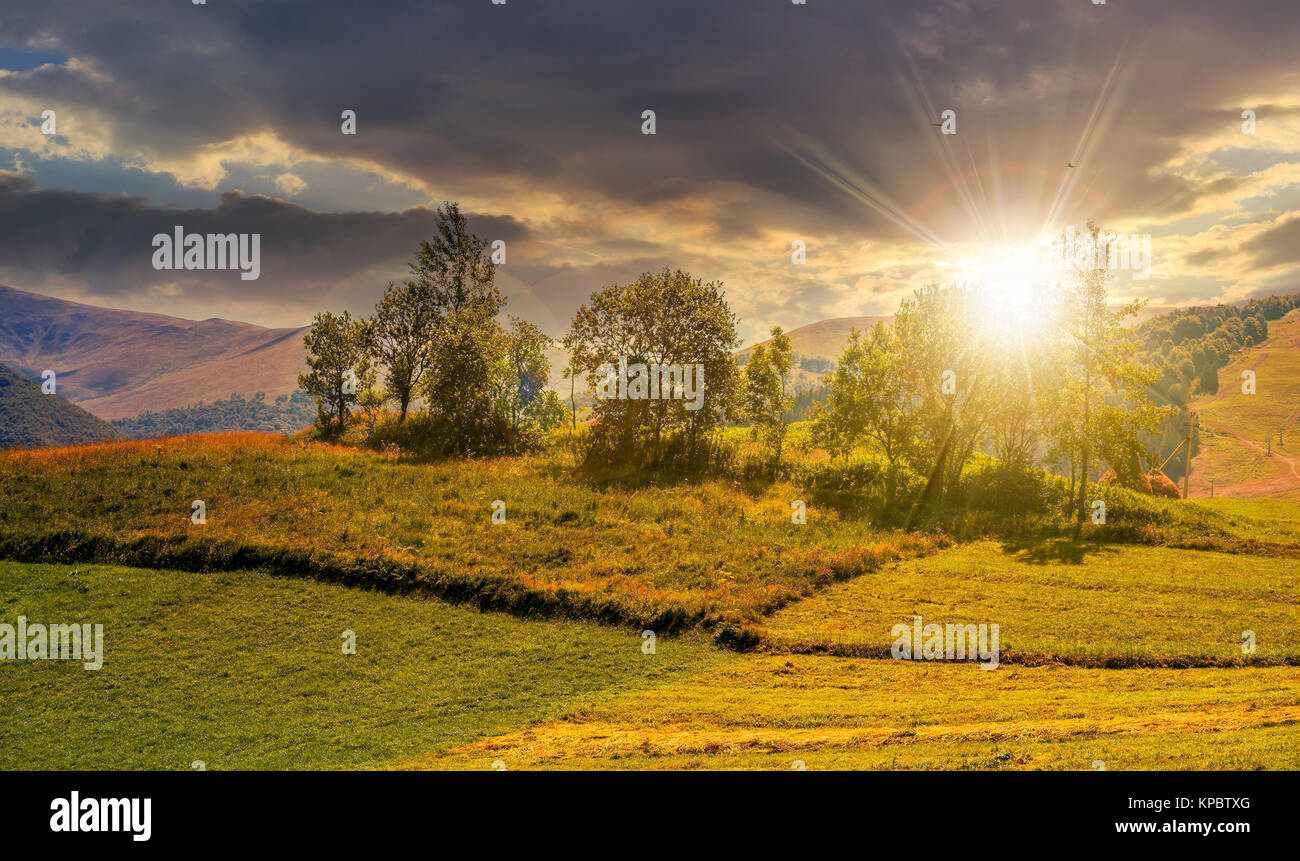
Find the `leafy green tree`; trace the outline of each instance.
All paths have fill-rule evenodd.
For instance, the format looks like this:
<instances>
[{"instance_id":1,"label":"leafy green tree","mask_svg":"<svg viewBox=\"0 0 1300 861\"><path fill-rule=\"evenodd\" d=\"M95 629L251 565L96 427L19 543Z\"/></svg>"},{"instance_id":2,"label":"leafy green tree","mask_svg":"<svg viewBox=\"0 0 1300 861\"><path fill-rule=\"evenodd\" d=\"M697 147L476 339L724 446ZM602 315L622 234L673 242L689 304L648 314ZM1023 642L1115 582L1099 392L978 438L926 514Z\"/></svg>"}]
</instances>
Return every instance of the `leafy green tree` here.
<instances>
[{"instance_id":1,"label":"leafy green tree","mask_svg":"<svg viewBox=\"0 0 1300 861\"><path fill-rule=\"evenodd\" d=\"M767 345L760 344L755 347L748 362L744 365L744 416L752 423L753 433L768 449L773 471L779 466L787 426L784 416L793 404L793 399L787 395L788 381L792 363L791 345L788 337L778 325L771 330L771 339Z\"/></svg>"},{"instance_id":2,"label":"leafy green tree","mask_svg":"<svg viewBox=\"0 0 1300 861\"><path fill-rule=\"evenodd\" d=\"M343 431L352 406L360 403L360 397L374 387L375 376L370 360L373 347L371 326L363 320L354 320L348 311L338 315L328 312L318 313L313 320L312 328L304 337L309 373L298 375L298 385L315 399L321 428L329 430L336 421L338 433Z\"/></svg>"},{"instance_id":3,"label":"leafy green tree","mask_svg":"<svg viewBox=\"0 0 1300 861\"><path fill-rule=\"evenodd\" d=\"M513 438L520 441L537 432L553 429L563 423L565 410L556 393L547 389L550 372L550 362L547 353L554 341L533 324L511 317L511 327L505 334L505 372L502 379L502 404Z\"/></svg>"},{"instance_id":4,"label":"leafy green tree","mask_svg":"<svg viewBox=\"0 0 1300 861\"><path fill-rule=\"evenodd\" d=\"M1124 474L1137 451L1143 450L1138 435L1154 431L1150 417L1159 415L1150 401L1151 386L1159 375L1138 363L1136 339L1124 321L1141 310L1139 300L1111 311L1106 285L1113 274L1108 267L1108 244L1115 239L1090 222L1089 231L1093 245L1100 251L1091 262L1068 268L1069 281L1060 290L1057 323L1062 334L1060 367L1062 372L1057 430L1076 449L1071 459L1078 464L1078 488L1075 508L1077 536L1089 509L1087 490L1092 457L1108 455L1117 474ZM1199 317L1187 329L1203 330Z\"/></svg>"},{"instance_id":5,"label":"leafy green tree","mask_svg":"<svg viewBox=\"0 0 1300 861\"><path fill-rule=\"evenodd\" d=\"M912 512L909 523L959 483L962 470L986 432L991 415L994 387L990 385L989 350L984 330L972 322L979 319L979 296L967 285L943 287L931 284L916 292L912 298L904 301L895 316L894 335L900 347L900 371L911 399L918 430L916 444L909 449L915 471L928 478Z\"/></svg>"},{"instance_id":6,"label":"leafy green tree","mask_svg":"<svg viewBox=\"0 0 1300 861\"><path fill-rule=\"evenodd\" d=\"M827 396L825 404L815 415L814 436L832 451L844 455L863 439L869 440L885 455L889 468L886 474L886 503L892 503L896 494L897 477L905 461L916 430L913 399L901 369L902 355L892 328L878 322L868 333L852 330L834 369L826 376Z\"/></svg>"},{"instance_id":7,"label":"leafy green tree","mask_svg":"<svg viewBox=\"0 0 1300 861\"><path fill-rule=\"evenodd\" d=\"M644 274L633 284L610 286L597 292L577 311L564 343L574 367L586 374L597 400L589 465L595 468L633 469L660 458L668 431L682 432L689 469L697 466L706 433L738 413L739 371L732 353L738 343L734 317L717 282L706 283L679 270L665 270L658 274ZM628 365L692 367L691 391L672 398L672 385L665 385L659 398L600 398L598 371L602 366L620 367L620 359Z\"/></svg>"},{"instance_id":8,"label":"leafy green tree","mask_svg":"<svg viewBox=\"0 0 1300 861\"><path fill-rule=\"evenodd\" d=\"M430 355L429 350L434 331L440 319L439 310L429 281L416 280L396 285L390 282L375 311L372 321L375 356L384 369L384 391L399 403L399 421L405 420L409 405L429 365Z\"/></svg>"},{"instance_id":9,"label":"leafy green tree","mask_svg":"<svg viewBox=\"0 0 1300 861\"><path fill-rule=\"evenodd\" d=\"M507 369L507 340L499 325L479 306L472 305L452 313L440 321L430 345L430 365L424 377L423 392L435 430L434 446L446 454L494 453L508 448L508 424L500 409L502 385Z\"/></svg>"},{"instance_id":10,"label":"leafy green tree","mask_svg":"<svg viewBox=\"0 0 1300 861\"><path fill-rule=\"evenodd\" d=\"M506 303L495 282L495 267L487 252L487 241L470 232L464 215L456 202L447 202L440 207L434 237L421 243L416 259L410 266L415 281L427 295L426 299L439 318L472 308L489 317L494 317Z\"/></svg>"}]
</instances>

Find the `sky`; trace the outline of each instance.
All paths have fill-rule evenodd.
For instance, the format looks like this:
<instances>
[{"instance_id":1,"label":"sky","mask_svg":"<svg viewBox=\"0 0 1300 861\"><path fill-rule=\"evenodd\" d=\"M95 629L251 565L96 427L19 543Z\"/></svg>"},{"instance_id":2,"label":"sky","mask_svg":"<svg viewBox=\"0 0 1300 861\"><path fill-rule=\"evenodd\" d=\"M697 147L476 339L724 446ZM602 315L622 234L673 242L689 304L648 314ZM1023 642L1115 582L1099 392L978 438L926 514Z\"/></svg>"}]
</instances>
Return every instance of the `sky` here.
<instances>
[{"instance_id":1,"label":"sky","mask_svg":"<svg viewBox=\"0 0 1300 861\"><path fill-rule=\"evenodd\" d=\"M1034 280L1025 254L1089 220L1124 235L1150 238L1150 272L1118 272L1112 291L1165 307L1300 291L1300 3L1271 0L900 0L505 0L386 2L179 0L59 3L7 0L0 7L0 284L109 307L282 326L304 325L317 310L369 312L389 281L401 278L443 201L457 200L480 237L507 243L497 277L512 312L560 336L591 291L668 266L723 285L747 344L775 325L794 327L833 317L887 314L923 283L983 278ZM244 281L235 270L156 270L152 237L178 225L193 233L261 233L260 278ZM342 114L356 114L356 134L343 134ZM655 134L643 134L646 110L654 112Z\"/></svg>"}]
</instances>

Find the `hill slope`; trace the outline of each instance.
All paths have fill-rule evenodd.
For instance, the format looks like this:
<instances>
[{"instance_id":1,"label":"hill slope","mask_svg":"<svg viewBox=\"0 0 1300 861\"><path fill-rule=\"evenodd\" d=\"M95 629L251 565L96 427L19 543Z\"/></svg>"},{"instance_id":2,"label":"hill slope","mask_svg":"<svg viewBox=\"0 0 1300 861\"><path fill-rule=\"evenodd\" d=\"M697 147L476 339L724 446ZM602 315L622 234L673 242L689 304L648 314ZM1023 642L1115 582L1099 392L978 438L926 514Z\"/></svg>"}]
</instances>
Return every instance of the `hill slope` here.
<instances>
[{"instance_id":1,"label":"hill slope","mask_svg":"<svg viewBox=\"0 0 1300 861\"><path fill-rule=\"evenodd\" d=\"M40 384L23 377L4 366L0 366L0 448L29 447L80 444L118 439L123 436L120 431L56 394L43 394Z\"/></svg>"},{"instance_id":2,"label":"hill slope","mask_svg":"<svg viewBox=\"0 0 1300 861\"><path fill-rule=\"evenodd\" d=\"M861 316L826 319L785 332L790 341L794 367L791 374L792 390L796 391L811 388L820 384L825 374L839 357L850 334L854 329L865 332L878 322L889 321L892 317ZM736 352L736 356L742 363L749 360L755 345ZM760 343L768 344L770 339Z\"/></svg>"},{"instance_id":3,"label":"hill slope","mask_svg":"<svg viewBox=\"0 0 1300 861\"><path fill-rule=\"evenodd\" d=\"M232 393L251 395L260 391L272 398L295 391L297 374L304 368L302 336L308 329L273 329L219 319L192 321L163 315L101 308L0 286L0 362L35 377L48 368L58 372L59 392L73 402L103 418L112 419L230 397Z\"/></svg>"},{"instance_id":4,"label":"hill slope","mask_svg":"<svg viewBox=\"0 0 1300 861\"><path fill-rule=\"evenodd\" d=\"M1199 413L1201 425L1200 448L1192 463L1190 497L1209 497L1211 479L1216 497L1300 500L1300 309L1269 323L1269 336L1265 342L1236 356L1219 372L1220 390L1214 396L1202 395L1193 401L1192 408ZM1242 371L1253 370L1256 376L1256 394L1242 392ZM1267 455L1269 437L1272 441L1272 456Z\"/></svg>"}]
</instances>

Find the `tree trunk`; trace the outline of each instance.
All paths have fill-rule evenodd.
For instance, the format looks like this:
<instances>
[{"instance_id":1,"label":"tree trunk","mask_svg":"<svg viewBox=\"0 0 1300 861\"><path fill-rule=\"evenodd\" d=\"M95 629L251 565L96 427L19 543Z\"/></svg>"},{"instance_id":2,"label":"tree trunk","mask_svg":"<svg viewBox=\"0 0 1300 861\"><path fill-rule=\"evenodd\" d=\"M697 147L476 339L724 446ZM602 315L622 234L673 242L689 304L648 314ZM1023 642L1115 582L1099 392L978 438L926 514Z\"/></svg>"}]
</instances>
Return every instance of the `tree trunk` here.
<instances>
[{"instance_id":1,"label":"tree trunk","mask_svg":"<svg viewBox=\"0 0 1300 861\"><path fill-rule=\"evenodd\" d=\"M1085 387L1084 410L1081 438L1081 470L1078 501L1074 536L1076 540L1080 535L1086 508L1086 493L1089 456L1089 421L1091 386L1090 368L1085 375Z\"/></svg>"}]
</instances>

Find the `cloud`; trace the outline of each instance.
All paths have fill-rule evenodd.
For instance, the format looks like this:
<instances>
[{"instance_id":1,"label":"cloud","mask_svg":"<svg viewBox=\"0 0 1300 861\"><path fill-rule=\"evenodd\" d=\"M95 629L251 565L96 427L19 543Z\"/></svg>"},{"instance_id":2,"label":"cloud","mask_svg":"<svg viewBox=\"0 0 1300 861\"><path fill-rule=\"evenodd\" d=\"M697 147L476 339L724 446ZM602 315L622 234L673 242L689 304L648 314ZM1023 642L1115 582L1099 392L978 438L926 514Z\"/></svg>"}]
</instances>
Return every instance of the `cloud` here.
<instances>
[{"instance_id":1,"label":"cloud","mask_svg":"<svg viewBox=\"0 0 1300 861\"><path fill-rule=\"evenodd\" d=\"M1300 25L1300 5L1269 0L1127 4L975 0L784 3L663 1L606 8L586 0L516 3L379 2L359 14L354 3L324 1L82 4L73 12L44 0L7 0L0 12L0 30L14 46L39 46L49 61L0 52L0 144L37 182L0 194L0 207L26 207L17 235L46 249L0 237L0 275L28 288L49 287L128 302L213 301L269 305L297 321L321 302L369 302L429 229L430 207L451 198L478 214L485 236L510 239L510 288L557 321L568 318L583 271L630 273L672 265L724 280L749 332L839 314L885 311L945 259L1094 219L1117 229L1194 237L1224 222L1270 225L1287 214L1300 176L1300 89L1285 63ZM265 231L263 276L254 289L223 274L188 273L169 298L141 250L157 225L182 218L186 226L245 224ZM1189 249L1145 289L1184 297L1187 283L1218 292L1242 280L1232 253ZM49 105L59 109L60 140L46 139L30 121ZM1284 247L1259 237L1258 263L1293 265ZM789 242L799 237L815 250L797 276L788 265ZM958 112L958 135L945 137L929 124L948 107ZM641 111L657 111L658 134L640 134ZM357 111L357 135L340 133L342 110ZM1240 132L1245 107L1259 115L1253 139Z\"/></svg>"}]
</instances>

